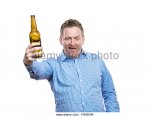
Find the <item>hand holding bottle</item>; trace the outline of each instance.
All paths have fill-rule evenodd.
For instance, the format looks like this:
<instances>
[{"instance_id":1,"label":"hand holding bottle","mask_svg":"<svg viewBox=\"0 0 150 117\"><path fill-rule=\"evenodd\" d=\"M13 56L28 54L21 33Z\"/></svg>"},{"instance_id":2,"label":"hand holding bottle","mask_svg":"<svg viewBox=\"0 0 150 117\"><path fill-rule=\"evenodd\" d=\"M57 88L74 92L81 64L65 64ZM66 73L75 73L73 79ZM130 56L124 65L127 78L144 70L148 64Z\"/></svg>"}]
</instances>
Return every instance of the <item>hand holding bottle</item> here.
<instances>
[{"instance_id":1,"label":"hand holding bottle","mask_svg":"<svg viewBox=\"0 0 150 117\"><path fill-rule=\"evenodd\" d=\"M36 20L35 19L35 15L31 15L31 30L29 34L30 42L30 44L26 49L23 62L24 62L25 65L29 65L38 58L41 57L42 57L43 51L42 53L41 40L40 33L37 28Z\"/></svg>"},{"instance_id":2,"label":"hand holding bottle","mask_svg":"<svg viewBox=\"0 0 150 117\"><path fill-rule=\"evenodd\" d=\"M31 43L26 49L23 61L25 65L31 65L33 61L34 61L38 58L42 56L43 52L42 51L38 51L43 49L40 45L39 47L39 43Z\"/></svg>"}]
</instances>

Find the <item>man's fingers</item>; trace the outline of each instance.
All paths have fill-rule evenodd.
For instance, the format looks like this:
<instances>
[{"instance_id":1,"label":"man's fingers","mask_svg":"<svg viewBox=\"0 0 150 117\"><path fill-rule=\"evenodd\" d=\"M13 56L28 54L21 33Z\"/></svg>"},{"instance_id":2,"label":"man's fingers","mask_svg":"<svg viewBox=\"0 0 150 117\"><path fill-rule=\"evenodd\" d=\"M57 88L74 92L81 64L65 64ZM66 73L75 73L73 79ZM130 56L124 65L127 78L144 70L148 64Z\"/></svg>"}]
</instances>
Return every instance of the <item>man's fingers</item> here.
<instances>
[{"instance_id":1,"label":"man's fingers","mask_svg":"<svg viewBox=\"0 0 150 117\"><path fill-rule=\"evenodd\" d=\"M43 53L42 51L38 52L34 52L32 56L32 57L37 58L42 57Z\"/></svg>"},{"instance_id":2,"label":"man's fingers","mask_svg":"<svg viewBox=\"0 0 150 117\"><path fill-rule=\"evenodd\" d=\"M34 47L40 47L41 45L41 43L39 42L34 42L30 44L27 48L28 49L32 49Z\"/></svg>"},{"instance_id":3,"label":"man's fingers","mask_svg":"<svg viewBox=\"0 0 150 117\"><path fill-rule=\"evenodd\" d=\"M34 55L34 53L29 53L28 55L27 53L27 58L33 57Z\"/></svg>"},{"instance_id":4,"label":"man's fingers","mask_svg":"<svg viewBox=\"0 0 150 117\"><path fill-rule=\"evenodd\" d=\"M37 58L42 57L43 53L41 50L40 52L36 52L27 54L27 58Z\"/></svg>"},{"instance_id":5,"label":"man's fingers","mask_svg":"<svg viewBox=\"0 0 150 117\"><path fill-rule=\"evenodd\" d=\"M27 55L29 53L33 53L41 50L41 52L43 48L41 47L33 47L31 48L27 48L26 51Z\"/></svg>"},{"instance_id":6,"label":"man's fingers","mask_svg":"<svg viewBox=\"0 0 150 117\"><path fill-rule=\"evenodd\" d=\"M30 50L31 53L36 52L43 49L42 47L34 47L31 49Z\"/></svg>"},{"instance_id":7,"label":"man's fingers","mask_svg":"<svg viewBox=\"0 0 150 117\"><path fill-rule=\"evenodd\" d=\"M30 57L29 56L28 61L32 61L32 62L36 60L38 58L34 58Z\"/></svg>"},{"instance_id":8,"label":"man's fingers","mask_svg":"<svg viewBox=\"0 0 150 117\"><path fill-rule=\"evenodd\" d=\"M29 65L38 58L42 57L43 53L42 50L43 48L41 46L37 47L39 46L35 47L37 45L39 45L39 43L33 43L29 45L26 49L24 59L24 63L27 65Z\"/></svg>"},{"instance_id":9,"label":"man's fingers","mask_svg":"<svg viewBox=\"0 0 150 117\"><path fill-rule=\"evenodd\" d=\"M26 48L29 49L33 48L32 44L31 44Z\"/></svg>"}]
</instances>

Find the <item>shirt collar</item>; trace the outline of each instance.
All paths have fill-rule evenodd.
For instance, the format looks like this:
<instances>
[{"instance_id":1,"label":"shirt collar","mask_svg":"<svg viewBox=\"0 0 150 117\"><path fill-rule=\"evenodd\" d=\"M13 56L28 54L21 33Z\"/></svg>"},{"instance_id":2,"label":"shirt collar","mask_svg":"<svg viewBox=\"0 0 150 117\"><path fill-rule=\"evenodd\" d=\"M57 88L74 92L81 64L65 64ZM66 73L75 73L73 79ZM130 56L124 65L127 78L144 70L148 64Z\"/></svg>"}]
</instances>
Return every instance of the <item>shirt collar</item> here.
<instances>
[{"instance_id":1,"label":"shirt collar","mask_svg":"<svg viewBox=\"0 0 150 117\"><path fill-rule=\"evenodd\" d=\"M64 51L61 52L60 57L59 57L61 61L65 61L67 59L76 59L82 57L82 56L87 54L87 52L85 52L82 48L80 55L76 58L72 58L64 54Z\"/></svg>"}]
</instances>

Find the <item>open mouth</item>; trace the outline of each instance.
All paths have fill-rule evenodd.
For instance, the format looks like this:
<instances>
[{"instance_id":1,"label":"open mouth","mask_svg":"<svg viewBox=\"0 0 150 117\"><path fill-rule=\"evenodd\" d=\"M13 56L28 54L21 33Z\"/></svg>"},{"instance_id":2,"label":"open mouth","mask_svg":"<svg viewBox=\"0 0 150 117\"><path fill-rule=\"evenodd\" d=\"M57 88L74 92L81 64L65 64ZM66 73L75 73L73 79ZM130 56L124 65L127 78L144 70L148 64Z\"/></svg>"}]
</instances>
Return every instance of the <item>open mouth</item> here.
<instances>
[{"instance_id":1,"label":"open mouth","mask_svg":"<svg viewBox=\"0 0 150 117\"><path fill-rule=\"evenodd\" d=\"M76 50L76 48L74 47L69 47L69 50Z\"/></svg>"}]
</instances>

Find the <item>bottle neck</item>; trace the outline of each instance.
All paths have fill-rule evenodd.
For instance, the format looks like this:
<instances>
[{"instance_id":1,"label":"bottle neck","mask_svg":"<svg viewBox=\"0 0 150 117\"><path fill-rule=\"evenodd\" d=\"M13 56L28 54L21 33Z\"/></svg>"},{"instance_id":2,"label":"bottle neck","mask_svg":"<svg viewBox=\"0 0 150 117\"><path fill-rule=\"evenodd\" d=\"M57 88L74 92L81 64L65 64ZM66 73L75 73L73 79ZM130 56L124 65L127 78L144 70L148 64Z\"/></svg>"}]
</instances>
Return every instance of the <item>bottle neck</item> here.
<instances>
[{"instance_id":1,"label":"bottle neck","mask_svg":"<svg viewBox=\"0 0 150 117\"><path fill-rule=\"evenodd\" d=\"M31 31L36 31L37 29L36 20L35 19L35 15L31 15Z\"/></svg>"}]
</instances>

